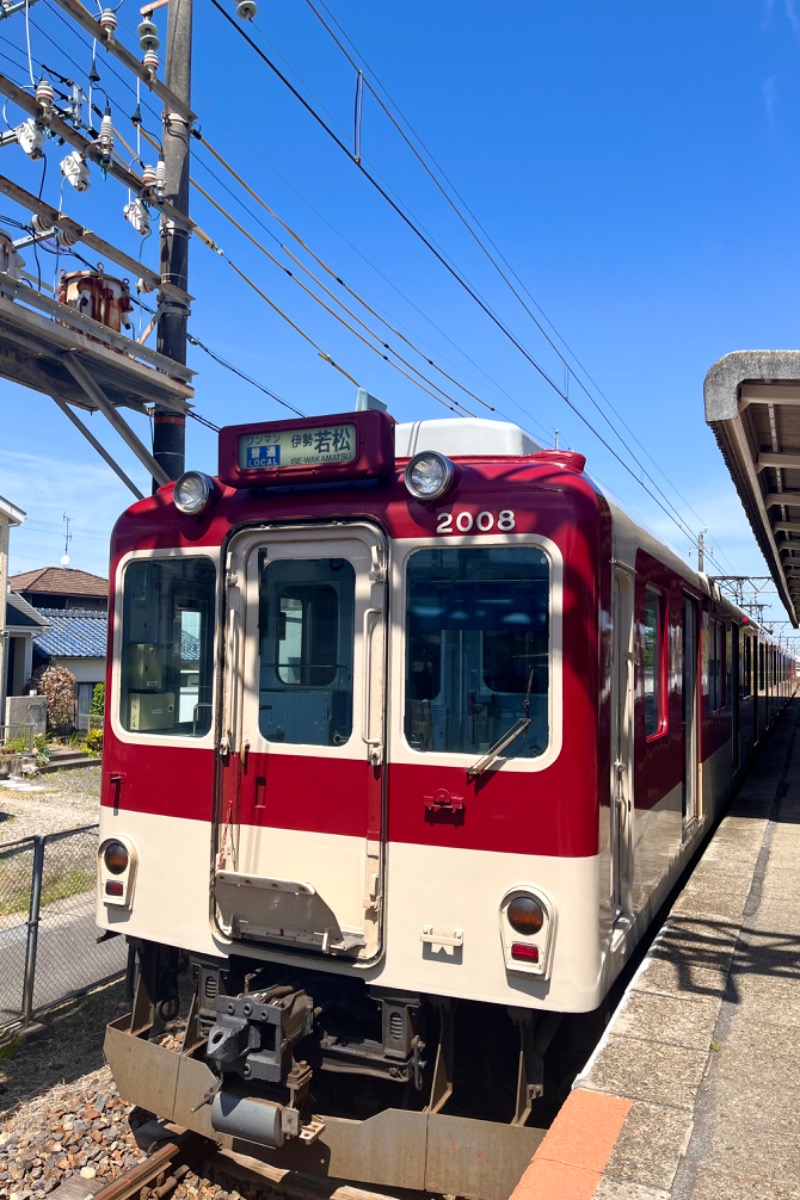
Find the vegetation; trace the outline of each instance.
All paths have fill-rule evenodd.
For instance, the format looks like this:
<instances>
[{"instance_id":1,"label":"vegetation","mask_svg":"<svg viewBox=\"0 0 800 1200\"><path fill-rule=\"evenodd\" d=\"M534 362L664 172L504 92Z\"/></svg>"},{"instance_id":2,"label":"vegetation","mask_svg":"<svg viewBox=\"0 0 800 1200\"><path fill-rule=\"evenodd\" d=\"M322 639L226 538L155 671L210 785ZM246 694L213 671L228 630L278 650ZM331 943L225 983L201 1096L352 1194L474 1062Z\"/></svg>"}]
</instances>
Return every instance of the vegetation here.
<instances>
[{"instance_id":1,"label":"vegetation","mask_svg":"<svg viewBox=\"0 0 800 1200\"><path fill-rule=\"evenodd\" d=\"M102 682L95 685L93 692L90 713L96 716L103 716L105 704L105 683Z\"/></svg>"},{"instance_id":2,"label":"vegetation","mask_svg":"<svg viewBox=\"0 0 800 1200\"><path fill-rule=\"evenodd\" d=\"M103 740L103 729L90 729L86 734L83 743L84 748L88 754L95 756L102 754Z\"/></svg>"},{"instance_id":3,"label":"vegetation","mask_svg":"<svg viewBox=\"0 0 800 1200\"><path fill-rule=\"evenodd\" d=\"M38 690L45 696L47 707L48 729L55 732L62 732L68 728L74 719L75 676L66 668L58 665L51 665L38 672L35 677Z\"/></svg>"}]
</instances>

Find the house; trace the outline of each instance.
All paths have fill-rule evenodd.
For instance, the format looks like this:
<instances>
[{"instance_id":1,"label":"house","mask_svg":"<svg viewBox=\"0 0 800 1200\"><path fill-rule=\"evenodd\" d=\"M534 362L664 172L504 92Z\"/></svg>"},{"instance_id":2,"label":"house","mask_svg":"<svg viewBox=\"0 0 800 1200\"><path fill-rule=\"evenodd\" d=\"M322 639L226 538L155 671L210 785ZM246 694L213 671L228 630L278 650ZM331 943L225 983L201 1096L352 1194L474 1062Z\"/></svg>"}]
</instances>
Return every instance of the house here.
<instances>
[{"instance_id":1,"label":"house","mask_svg":"<svg viewBox=\"0 0 800 1200\"><path fill-rule=\"evenodd\" d=\"M8 689L8 659L7 644L9 635L6 596L8 588L8 570L9 536L10 529L20 525L26 518L26 514L0 495L0 725L5 724L5 701Z\"/></svg>"},{"instance_id":2,"label":"house","mask_svg":"<svg viewBox=\"0 0 800 1200\"><path fill-rule=\"evenodd\" d=\"M21 596L37 609L83 610L106 613L108 605L108 580L78 569L59 567L45 567L11 576L9 582L12 591Z\"/></svg>"},{"instance_id":3,"label":"house","mask_svg":"<svg viewBox=\"0 0 800 1200\"><path fill-rule=\"evenodd\" d=\"M79 729L88 730L93 690L96 684L105 680L105 666L107 631L108 583L106 579L78 569L51 566L16 574L9 579L13 597L41 622L33 631L29 669L22 679L15 678L15 690L19 692L35 670L42 665L53 664L65 666L75 677L75 724Z\"/></svg>"},{"instance_id":4,"label":"house","mask_svg":"<svg viewBox=\"0 0 800 1200\"><path fill-rule=\"evenodd\" d=\"M76 707L75 726L82 731L88 730L93 692L97 683L104 682L107 639L107 613L103 611L69 608L38 609L38 615L48 623L48 628L34 637L34 668L47 663L66 667L76 679Z\"/></svg>"}]
</instances>

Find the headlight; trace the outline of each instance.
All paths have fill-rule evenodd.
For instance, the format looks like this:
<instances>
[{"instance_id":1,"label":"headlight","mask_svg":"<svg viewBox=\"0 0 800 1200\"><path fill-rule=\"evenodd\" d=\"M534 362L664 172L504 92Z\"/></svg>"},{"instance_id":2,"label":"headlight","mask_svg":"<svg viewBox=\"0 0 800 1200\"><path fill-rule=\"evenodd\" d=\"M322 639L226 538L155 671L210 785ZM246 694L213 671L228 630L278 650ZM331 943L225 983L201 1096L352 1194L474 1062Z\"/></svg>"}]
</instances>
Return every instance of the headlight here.
<instances>
[{"instance_id":1,"label":"headlight","mask_svg":"<svg viewBox=\"0 0 800 1200\"><path fill-rule=\"evenodd\" d=\"M436 500L447 492L453 482L455 471L453 464L448 458L436 452L428 451L416 455L407 465L404 476L406 488L416 498L422 500Z\"/></svg>"},{"instance_id":2,"label":"headlight","mask_svg":"<svg viewBox=\"0 0 800 1200\"><path fill-rule=\"evenodd\" d=\"M194 515L200 512L207 506L214 488L213 481L206 475L200 472L191 471L182 475L175 484L173 496L176 507L183 513L190 515Z\"/></svg>"},{"instance_id":3,"label":"headlight","mask_svg":"<svg viewBox=\"0 0 800 1200\"><path fill-rule=\"evenodd\" d=\"M121 874L126 870L129 860L129 853L127 848L120 841L111 841L105 848L103 855L103 860L108 871L115 875Z\"/></svg>"}]
</instances>

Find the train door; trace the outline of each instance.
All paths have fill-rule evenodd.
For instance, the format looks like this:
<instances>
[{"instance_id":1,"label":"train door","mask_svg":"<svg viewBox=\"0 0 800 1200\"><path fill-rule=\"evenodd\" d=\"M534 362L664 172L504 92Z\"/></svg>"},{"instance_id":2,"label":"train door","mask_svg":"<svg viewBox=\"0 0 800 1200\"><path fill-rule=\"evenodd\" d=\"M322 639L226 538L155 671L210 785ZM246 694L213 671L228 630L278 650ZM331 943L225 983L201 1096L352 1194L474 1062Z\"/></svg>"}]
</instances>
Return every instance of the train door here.
<instances>
[{"instance_id":1,"label":"train door","mask_svg":"<svg viewBox=\"0 0 800 1200\"><path fill-rule=\"evenodd\" d=\"M612 773L610 795L610 854L612 919L616 920L631 910L632 867L631 854L633 814L633 753L634 665L633 638L634 572L618 567L614 576L613 611Z\"/></svg>"},{"instance_id":2,"label":"train door","mask_svg":"<svg viewBox=\"0 0 800 1200\"><path fill-rule=\"evenodd\" d=\"M231 541L227 563L226 664L220 749L214 882L216 927L228 938L368 961L380 950L380 905L382 868L386 588L386 540L375 526L364 524L243 531Z\"/></svg>"},{"instance_id":3,"label":"train door","mask_svg":"<svg viewBox=\"0 0 800 1200\"><path fill-rule=\"evenodd\" d=\"M740 765L740 707L741 685L740 646L740 630L738 625L733 624L729 632L729 643L731 654L729 673L730 686L732 754L732 773L736 774Z\"/></svg>"},{"instance_id":4,"label":"train door","mask_svg":"<svg viewBox=\"0 0 800 1200\"><path fill-rule=\"evenodd\" d=\"M684 833L689 830L697 815L698 739L698 725L699 711L697 691L698 627L698 610L696 601L684 594L682 605L682 712L683 747L682 809Z\"/></svg>"}]
</instances>

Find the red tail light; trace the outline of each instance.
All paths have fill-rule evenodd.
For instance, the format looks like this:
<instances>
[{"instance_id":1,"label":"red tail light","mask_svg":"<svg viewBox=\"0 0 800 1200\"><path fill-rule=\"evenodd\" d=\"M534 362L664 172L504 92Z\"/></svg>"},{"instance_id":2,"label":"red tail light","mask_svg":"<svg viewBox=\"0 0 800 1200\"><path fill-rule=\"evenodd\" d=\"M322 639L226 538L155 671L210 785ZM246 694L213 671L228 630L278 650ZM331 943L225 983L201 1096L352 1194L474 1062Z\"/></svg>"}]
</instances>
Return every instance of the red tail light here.
<instances>
[{"instance_id":1,"label":"red tail light","mask_svg":"<svg viewBox=\"0 0 800 1200\"><path fill-rule=\"evenodd\" d=\"M109 895L118 896L122 896L124 892L123 883L120 881L107 881L105 885L105 893Z\"/></svg>"},{"instance_id":2,"label":"red tail light","mask_svg":"<svg viewBox=\"0 0 800 1200\"><path fill-rule=\"evenodd\" d=\"M511 950L511 957L516 960L534 963L539 963L539 946L523 943L512 943Z\"/></svg>"}]
</instances>

